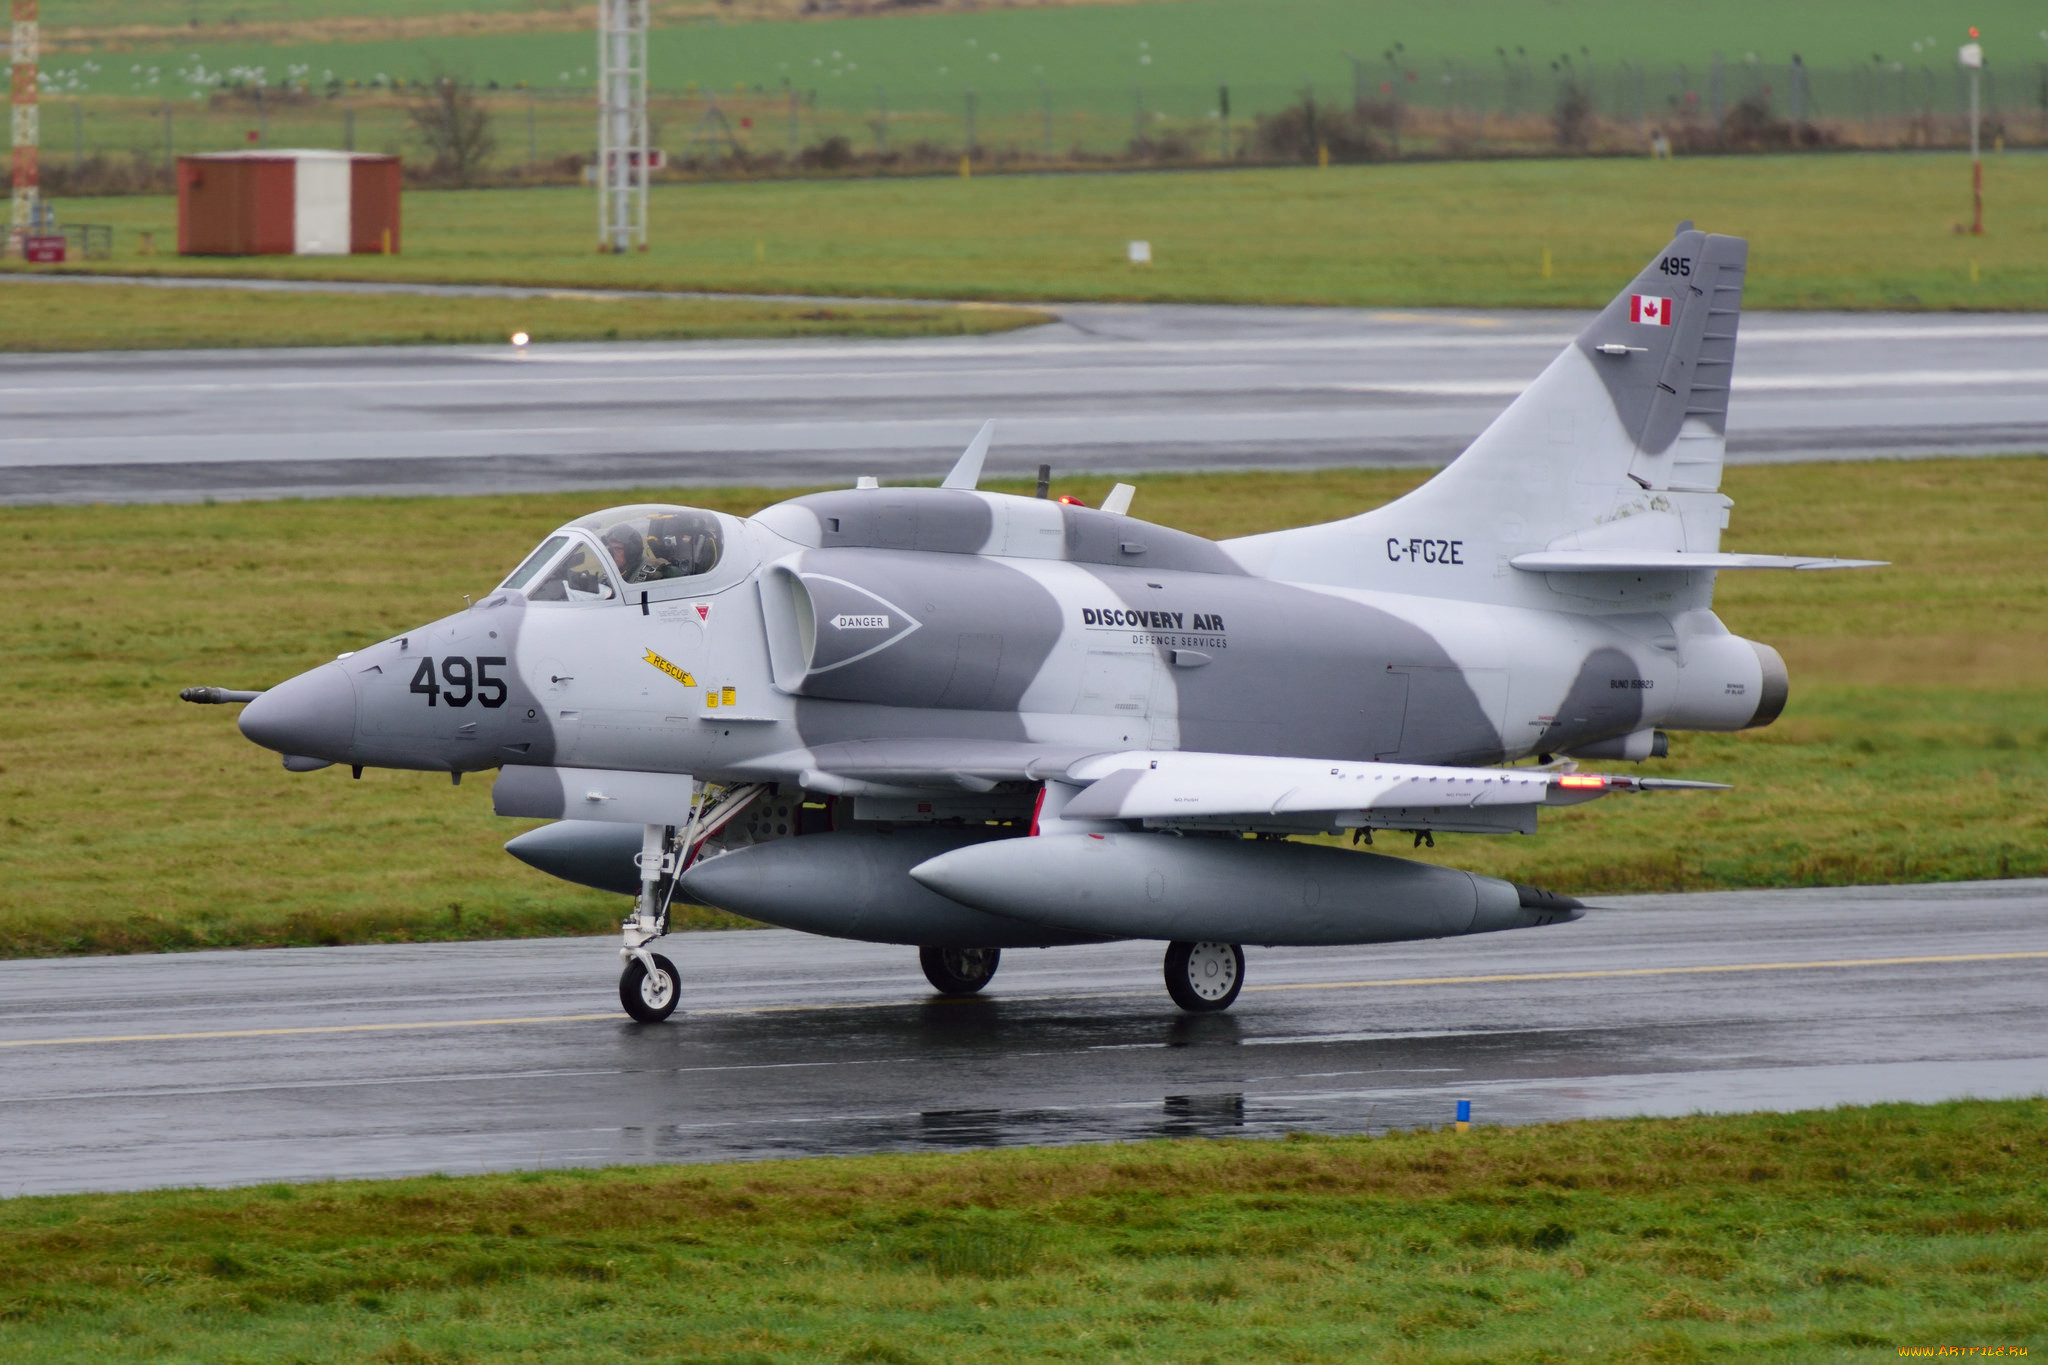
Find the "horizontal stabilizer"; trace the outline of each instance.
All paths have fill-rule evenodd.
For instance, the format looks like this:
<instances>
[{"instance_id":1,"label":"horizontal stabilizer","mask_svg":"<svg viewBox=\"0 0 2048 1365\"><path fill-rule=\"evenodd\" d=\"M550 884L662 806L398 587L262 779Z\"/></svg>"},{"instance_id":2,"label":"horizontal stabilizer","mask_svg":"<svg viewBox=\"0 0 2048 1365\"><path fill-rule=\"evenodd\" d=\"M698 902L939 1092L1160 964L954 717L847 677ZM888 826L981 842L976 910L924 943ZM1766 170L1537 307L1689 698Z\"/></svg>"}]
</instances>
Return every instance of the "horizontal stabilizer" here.
<instances>
[{"instance_id":1,"label":"horizontal stabilizer","mask_svg":"<svg viewBox=\"0 0 2048 1365\"><path fill-rule=\"evenodd\" d=\"M1700 570L1818 570L1880 567L1889 562L1842 558L1615 548L1548 551L1519 554L1508 561L1514 569L1537 573L1684 572Z\"/></svg>"},{"instance_id":2,"label":"horizontal stabilizer","mask_svg":"<svg viewBox=\"0 0 2048 1365\"><path fill-rule=\"evenodd\" d=\"M1474 768L1182 752L1093 755L1068 769L1067 780L1088 785L1060 811L1062 820L1212 820L1217 818L1346 813L1385 809L1415 810L1572 803L1614 791L1654 790L1660 787L1712 787L1716 784L1531 769Z\"/></svg>"}]
</instances>

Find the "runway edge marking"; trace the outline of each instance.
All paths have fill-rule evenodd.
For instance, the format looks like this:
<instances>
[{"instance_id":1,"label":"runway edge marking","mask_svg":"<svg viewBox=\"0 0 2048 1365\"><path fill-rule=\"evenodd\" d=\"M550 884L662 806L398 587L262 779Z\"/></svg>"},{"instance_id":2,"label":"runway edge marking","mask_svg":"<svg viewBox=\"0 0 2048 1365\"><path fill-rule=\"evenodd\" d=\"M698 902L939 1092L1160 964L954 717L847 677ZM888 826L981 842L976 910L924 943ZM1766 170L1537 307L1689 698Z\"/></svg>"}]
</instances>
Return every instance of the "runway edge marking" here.
<instances>
[{"instance_id":1,"label":"runway edge marking","mask_svg":"<svg viewBox=\"0 0 2048 1365\"><path fill-rule=\"evenodd\" d=\"M1334 982L1287 983L1244 987L1247 992L1293 992L1625 978L1708 974L1974 963L2048 958L2048 950L1994 953L1710 965L1381 979ZM311 1026L150 1034L0 1040L0 1048L207 1040L582 1022L621 1022L616 1012L543 1016ZM697 1017L837 1010L896 1008L934 1003L927 998L813 1005L709 1008L689 1012ZM987 1002L1023 1003L1058 1000L1134 998L1136 992L1104 992L990 997Z\"/></svg>"}]
</instances>

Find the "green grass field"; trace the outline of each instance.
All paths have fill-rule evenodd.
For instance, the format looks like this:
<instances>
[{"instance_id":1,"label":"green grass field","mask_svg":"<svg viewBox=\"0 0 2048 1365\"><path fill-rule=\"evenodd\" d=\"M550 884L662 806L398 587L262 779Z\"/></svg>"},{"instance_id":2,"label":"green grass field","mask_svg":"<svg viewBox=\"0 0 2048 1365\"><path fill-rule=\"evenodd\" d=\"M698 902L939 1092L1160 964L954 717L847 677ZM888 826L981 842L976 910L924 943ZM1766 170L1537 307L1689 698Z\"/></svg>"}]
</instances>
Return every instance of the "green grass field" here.
<instances>
[{"instance_id":1,"label":"green grass field","mask_svg":"<svg viewBox=\"0 0 2048 1365\"><path fill-rule=\"evenodd\" d=\"M2048 1330L2048 1105L2038 1100L1337 1138L1140 1145L53 1198L0 1201L0 1356L25 1361L719 1362L728 1365L810 1362L1226 1362L1871 1361L1921 1348L2040 1347Z\"/></svg>"},{"instance_id":2,"label":"green grass field","mask_svg":"<svg viewBox=\"0 0 2048 1365\"><path fill-rule=\"evenodd\" d=\"M12 284L0 278L0 352L217 347L331 346L505 342L517 330L547 342L768 337L913 337L986 333L1049 320L1042 312L988 305L940 306L784 303L744 300L683 300L624 297L495 298L163 288L150 286L52 283Z\"/></svg>"},{"instance_id":3,"label":"green grass field","mask_svg":"<svg viewBox=\"0 0 2048 1365\"><path fill-rule=\"evenodd\" d=\"M1779 65L1796 52L1818 68L1866 63L1872 55L1948 72L1968 22L1982 26L1994 62L2021 72L2045 54L2036 7L2023 0L1980 0L1965 17L1937 0L1811 0L1799 5L1723 0L1706 13L1675 0L1580 0L1536 6L1509 0L1460 0L1436 5L1354 0L1175 0L1171 3L1065 5L790 22L684 22L658 26L650 45L650 81L660 89L780 88L786 79L830 102L870 101L876 86L895 91L902 106L956 95L965 87L1035 103L1040 83L1128 111L1134 85L1151 86L1156 100L1184 90L1207 105L1218 82L1290 93L1309 81L1332 96L1350 98L1355 55L1375 83L1394 72L1410 99L1428 99L1447 69L1481 77L1500 71L1499 49L1525 52L1547 97L1551 60L1563 56L1596 72L1623 62L1687 63L1702 76L1717 51L1739 72L1749 57ZM200 34L167 32L159 45L123 40L82 82L101 93L183 92L175 73L196 58L211 70L263 67L274 84L293 68L350 79L422 75L432 63L506 85L589 85L594 56L588 8L566 32L483 32L426 39L287 43L232 41L222 22L244 6L179 5L170 25L200 19ZM313 0L290 10L305 22L344 14L390 14L387 0ZM51 1L42 15L49 26L110 21L104 0ZM167 5L151 0L117 22L165 22ZM284 6L246 6L250 22L275 21ZM68 72L85 54L52 54L51 70ZM543 6L474 5L505 16ZM2009 102L2025 106L2027 89L2016 86ZM1939 97L1951 113L1955 94L1944 86ZM1384 60L1399 42L1401 61Z\"/></svg>"},{"instance_id":4,"label":"green grass field","mask_svg":"<svg viewBox=\"0 0 2048 1365\"><path fill-rule=\"evenodd\" d=\"M551 526L598 505L640 500L642 493L0 510L0 535L21 561L73 590L11 594L0 605L0 696L11 719L0 740L0 955L605 932L626 902L552 880L501 854L497 845L529 826L490 815L489 783L385 771L288 774L235 731L233 710L180 704L183 685L267 686L341 652L443 615L505 573ZM1780 646L1793 672L1792 704L1775 727L1735 736L1676 736L1673 758L1645 769L1736 783L1733 793L1621 798L1547 814L1538 837L1448 837L1413 855L1571 892L1866 883L2048 874L2048 636L2030 626L2048 589L2048 458L1733 468L1726 483L1737 504L1729 546L1887 558L1895 567L1862 573L1724 575L1718 606L1732 629ZM1420 481L1413 470L1141 478L1137 513L1211 536L1327 519L1382 502ZM646 490L645 494L747 513L784 495L767 489ZM1109 479L1073 479L1060 489L1099 501ZM739 923L696 911L692 926Z\"/></svg>"},{"instance_id":5,"label":"green grass field","mask_svg":"<svg viewBox=\"0 0 2048 1365\"><path fill-rule=\"evenodd\" d=\"M42 0L40 19L48 31L145 26L210 28L215 26L309 22L335 18L468 13L479 15L514 14L561 8L547 0Z\"/></svg>"},{"instance_id":6,"label":"green grass field","mask_svg":"<svg viewBox=\"0 0 2048 1365\"><path fill-rule=\"evenodd\" d=\"M1751 308L2048 309L2048 155L1993 156L1986 170L1988 235L1975 239L1950 230L1969 211L1967 160L1952 154L1909 154L1474 163L1171 173L664 186L653 195L651 251L614 257L595 252L591 192L574 188L408 194L403 253L398 256L195 258L135 255L136 231L174 241L172 200L148 197L73 201L74 216L114 224L119 248L107 271L1026 300L1120 299L1392 306L1600 306L1652 255L1681 217L1752 241L1746 303ZM1136 237L1153 242L1155 265L1128 265L1124 245Z\"/></svg>"}]
</instances>

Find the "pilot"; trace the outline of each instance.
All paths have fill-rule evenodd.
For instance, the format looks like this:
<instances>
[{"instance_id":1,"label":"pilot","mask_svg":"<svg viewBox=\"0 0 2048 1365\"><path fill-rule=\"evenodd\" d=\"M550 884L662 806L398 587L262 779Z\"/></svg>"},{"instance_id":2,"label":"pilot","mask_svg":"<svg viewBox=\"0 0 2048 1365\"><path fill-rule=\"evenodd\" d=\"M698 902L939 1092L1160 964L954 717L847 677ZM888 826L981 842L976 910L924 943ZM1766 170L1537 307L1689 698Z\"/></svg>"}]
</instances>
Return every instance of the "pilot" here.
<instances>
[{"instance_id":1,"label":"pilot","mask_svg":"<svg viewBox=\"0 0 2048 1365\"><path fill-rule=\"evenodd\" d=\"M697 516L669 514L652 518L649 525L650 578L671 579L700 575L715 567L720 554L715 525L701 522Z\"/></svg>"},{"instance_id":2,"label":"pilot","mask_svg":"<svg viewBox=\"0 0 2048 1365\"><path fill-rule=\"evenodd\" d=\"M652 577L665 580L687 576L685 540L680 530L682 518L674 515L660 515L650 518L647 542L650 559L653 569Z\"/></svg>"},{"instance_id":3,"label":"pilot","mask_svg":"<svg viewBox=\"0 0 2048 1365\"><path fill-rule=\"evenodd\" d=\"M646 571L650 566L646 565L647 556L643 539L630 525L620 525L605 534L604 541L622 581L628 584L636 583L654 575Z\"/></svg>"}]
</instances>

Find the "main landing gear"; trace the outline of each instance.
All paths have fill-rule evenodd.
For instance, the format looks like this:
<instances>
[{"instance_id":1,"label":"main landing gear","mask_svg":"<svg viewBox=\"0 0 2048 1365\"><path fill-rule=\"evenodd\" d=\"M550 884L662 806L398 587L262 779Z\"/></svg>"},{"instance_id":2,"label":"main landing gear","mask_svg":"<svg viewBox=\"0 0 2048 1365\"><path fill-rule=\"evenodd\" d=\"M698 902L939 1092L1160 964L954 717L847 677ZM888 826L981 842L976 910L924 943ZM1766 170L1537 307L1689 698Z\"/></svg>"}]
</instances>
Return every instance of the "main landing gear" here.
<instances>
[{"instance_id":1,"label":"main landing gear","mask_svg":"<svg viewBox=\"0 0 2048 1365\"><path fill-rule=\"evenodd\" d=\"M1246 959L1241 945L1215 942L1176 942L1169 945L1164 960L1164 977L1169 995L1181 1009L1194 1013L1220 1012L1229 1008L1242 990ZM999 948L924 947L919 950L920 965L933 988L943 995L957 997L978 993L995 975L1001 956Z\"/></svg>"},{"instance_id":2,"label":"main landing gear","mask_svg":"<svg viewBox=\"0 0 2048 1365\"><path fill-rule=\"evenodd\" d=\"M1164 960L1165 985L1174 1003L1184 1010L1195 1013L1216 1012L1228 1009L1242 989L1246 958L1240 945L1210 942L1174 942L1169 945Z\"/></svg>"},{"instance_id":3,"label":"main landing gear","mask_svg":"<svg viewBox=\"0 0 2048 1365\"><path fill-rule=\"evenodd\" d=\"M1000 960L1000 950L995 948L959 948L926 946L919 949L920 966L932 986L944 996L962 996L979 992L995 976Z\"/></svg>"}]
</instances>

